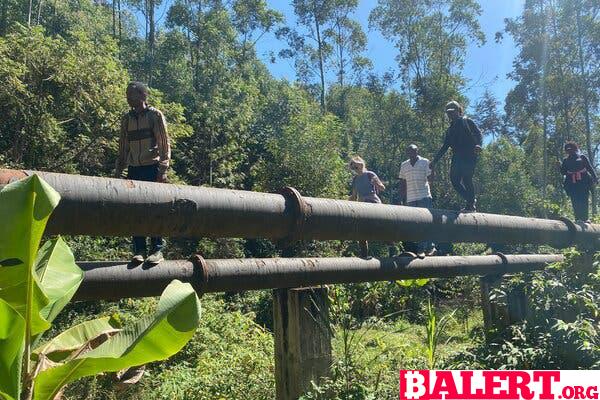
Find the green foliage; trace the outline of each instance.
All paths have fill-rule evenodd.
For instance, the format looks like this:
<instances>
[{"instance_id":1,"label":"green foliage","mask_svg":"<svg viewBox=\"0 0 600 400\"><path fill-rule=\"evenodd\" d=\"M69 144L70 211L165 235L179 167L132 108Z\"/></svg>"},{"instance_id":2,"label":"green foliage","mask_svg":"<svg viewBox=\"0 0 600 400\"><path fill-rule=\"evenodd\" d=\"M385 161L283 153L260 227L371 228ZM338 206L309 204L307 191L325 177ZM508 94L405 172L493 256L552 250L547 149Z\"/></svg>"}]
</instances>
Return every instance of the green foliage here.
<instances>
[{"instance_id":1,"label":"green foliage","mask_svg":"<svg viewBox=\"0 0 600 400\"><path fill-rule=\"evenodd\" d=\"M294 112L285 125L281 126L267 141L266 147L267 151L265 158L257 163L254 172L256 183L256 189L263 191L274 191L286 186L292 186L299 190L303 195L326 197L340 197L347 193L347 184L349 175L345 163L341 158L338 151L341 139L341 125L337 119L330 114L322 115L316 110L306 97L289 90L287 94L288 107L292 108Z\"/></svg>"},{"instance_id":2,"label":"green foliage","mask_svg":"<svg viewBox=\"0 0 600 400\"><path fill-rule=\"evenodd\" d=\"M93 375L103 372L115 372L154 361L165 359L178 352L191 338L194 334L200 318L200 308L199 301L191 285L173 281L165 290L161 296L155 315L143 319L134 325L118 332L97 347L86 352L76 351L63 363L42 371L35 377L34 394L34 400L41 399L52 399L63 386L81 377Z\"/></svg>"},{"instance_id":3,"label":"green foliage","mask_svg":"<svg viewBox=\"0 0 600 400\"><path fill-rule=\"evenodd\" d=\"M95 42L83 33L77 33L75 39L68 41L59 37L53 38L45 35L42 29L28 29L21 27L4 37L0 37L0 111L4 117L0 133L0 162L14 168L25 168L71 172L102 173L112 168L112 148L116 146L120 117L126 108L124 94L116 97L115 93L124 93L128 76L116 57L117 48L111 40Z\"/></svg>"},{"instance_id":4,"label":"green foliage","mask_svg":"<svg viewBox=\"0 0 600 400\"><path fill-rule=\"evenodd\" d=\"M560 183L561 177L554 164L564 156L562 148L565 140L574 140L578 142L593 163L597 158L597 127L590 116L598 113L599 99L597 95L600 81L595 78L599 59L597 48L597 38L594 33L598 31L599 21L592 17L594 8L593 2L569 0L555 1L525 1L523 13L518 17L507 20L505 30L517 44L519 52L514 61L511 77L517 84L507 95L505 109L509 130L532 157L530 170L536 184L542 188L547 200L560 204L564 203L565 197Z\"/></svg>"},{"instance_id":5,"label":"green foliage","mask_svg":"<svg viewBox=\"0 0 600 400\"><path fill-rule=\"evenodd\" d=\"M533 184L532 180L524 166L529 159L523 149L515 145L505 138L501 138L487 146L482 153L478 162L478 173L476 183L480 193L479 200L479 206L487 212L514 215L532 215L543 216L543 210L539 201L540 192Z\"/></svg>"},{"instance_id":6,"label":"green foliage","mask_svg":"<svg viewBox=\"0 0 600 400\"><path fill-rule=\"evenodd\" d=\"M272 335L254 322L254 314L250 312L234 311L216 295L206 295L203 299L203 315L194 336L179 353L166 362L149 364L146 369L146 373L139 383L123 392L116 388L112 379L101 377L80 381L68 387L65 393L67 397L85 400L114 399L178 399L201 400L226 399L271 399L275 390L273 368L274 358L273 351L274 347ZM101 312L119 313L123 319L135 319L141 313L154 306L154 299L124 300L119 304L107 304ZM85 313L90 311L81 309L79 313Z\"/></svg>"},{"instance_id":7,"label":"green foliage","mask_svg":"<svg viewBox=\"0 0 600 400\"><path fill-rule=\"evenodd\" d=\"M345 198L350 178L345 165L347 156L359 153L386 183L383 202L396 202L398 170L408 143L418 144L422 155L429 158L439 148L447 123L441 106L452 97L466 104L463 68L468 42L484 42L477 19L482 10L475 0L377 1L369 23L397 46L398 69L382 75L366 72L378 60L365 58L365 28L351 18L358 1L295 1L293 5L300 24L277 32L289 45L282 55L294 59L298 84L275 80L257 55L256 44L280 28L284 17L261 0L210 1L176 1L166 6L166 24L143 28L159 1L33 1L32 28L27 27L28 1L0 1L0 113L4 117L0 132L0 165L14 168L41 169L97 175L112 174L121 114L127 109L123 91L128 79L151 80L150 104L164 111L173 145L172 182L273 191L290 184L306 195ZM472 117L492 140L482 153L477 172L479 207L483 211L533 216L564 216L565 198L553 165L564 140L589 138L593 155L598 138L597 20L593 19L592 1L525 1L523 14L507 23L506 32L514 38L519 51L511 78L517 83L504 102L506 116L498 114L498 102L488 93L478 103ZM333 316L337 333L334 342L336 360L330 379L317 383L307 398L397 398L397 370L401 367L427 368L430 345L422 331L430 316L425 301L435 299L436 319L448 309L457 309L448 329L453 332L438 340L437 366L445 366L448 350L462 349L469 341L480 339L477 278L417 282L378 282L335 287L334 297L344 305ZM259 326L271 326L269 294L233 294L211 299L211 311L188 345L173 361L148 366L149 378L124 393L116 391L111 376L83 378L66 390L67 397L96 399L139 398L273 398L272 336ZM454 360L467 367L589 367L598 365L598 322L597 279L569 266L510 283L530 290L532 315L491 345L482 345ZM52 334L76 321L82 323L38 348L31 358L37 363L42 352L53 362L62 362L99 334L119 329L110 316L115 312L126 325L154 312L155 299L73 304L55 320ZM41 249L30 278L23 280L22 287L42 288L25 295L39 311L39 320L28 327L34 332L56 316L71 295L79 274L59 267L73 262L62 240L52 240ZM27 328L14 299L23 298L21 288L6 289L0 305L0 382L20 374L21 332ZM277 249L267 240L220 239L170 240L166 256L183 259L196 251L209 258L279 255ZM128 242L121 238L65 238L77 259L121 259L129 256ZM308 243L296 246L296 255L350 256L357 251L353 242ZM440 166L432 188L437 208L453 208L458 200L447 179L447 159ZM456 254L481 254L485 245L455 245ZM14 259L2 257L1 272L15 271ZM499 302L512 289L508 285L497 292ZM373 245L374 254L385 254L385 245ZM105 319L87 322L88 316L101 314ZM272 56L281 46L269 44ZM52 278L60 270L64 283Z\"/></svg>"},{"instance_id":8,"label":"green foliage","mask_svg":"<svg viewBox=\"0 0 600 400\"><path fill-rule=\"evenodd\" d=\"M414 88L417 98L417 108L422 111L434 115L439 112L448 99L457 97L458 90L462 84L461 69L464 62L468 40L482 44L486 41L476 17L482 12L480 4L472 0L458 0L448 1L436 0L424 2L379 0L370 17L370 24L379 29L384 35L395 43L399 53L398 59L401 75L406 86Z\"/></svg>"}]
</instances>

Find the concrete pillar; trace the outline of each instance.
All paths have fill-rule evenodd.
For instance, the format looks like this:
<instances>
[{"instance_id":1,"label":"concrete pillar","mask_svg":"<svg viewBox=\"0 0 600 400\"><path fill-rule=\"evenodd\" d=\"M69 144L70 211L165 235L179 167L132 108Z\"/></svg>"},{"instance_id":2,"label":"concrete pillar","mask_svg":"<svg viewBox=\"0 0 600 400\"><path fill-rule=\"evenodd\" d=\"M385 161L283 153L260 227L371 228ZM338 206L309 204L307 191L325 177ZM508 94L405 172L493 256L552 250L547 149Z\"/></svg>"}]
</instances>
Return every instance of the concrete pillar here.
<instances>
[{"instance_id":1,"label":"concrete pillar","mask_svg":"<svg viewBox=\"0 0 600 400\"><path fill-rule=\"evenodd\" d=\"M318 382L321 377L328 375L332 363L331 346L331 332L329 320L329 309L327 288L323 287L311 288L277 289L273 291L273 303L275 342L275 364L276 400L296 400L311 388L311 381Z\"/></svg>"}]
</instances>

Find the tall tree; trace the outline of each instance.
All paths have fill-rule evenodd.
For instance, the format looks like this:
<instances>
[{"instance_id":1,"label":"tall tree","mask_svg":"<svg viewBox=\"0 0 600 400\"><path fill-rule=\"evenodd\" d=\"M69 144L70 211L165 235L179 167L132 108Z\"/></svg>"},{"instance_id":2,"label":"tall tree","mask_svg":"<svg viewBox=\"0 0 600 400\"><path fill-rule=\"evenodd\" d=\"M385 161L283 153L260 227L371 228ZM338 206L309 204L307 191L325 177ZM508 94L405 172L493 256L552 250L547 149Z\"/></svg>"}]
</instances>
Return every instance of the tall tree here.
<instances>
[{"instance_id":1,"label":"tall tree","mask_svg":"<svg viewBox=\"0 0 600 400\"><path fill-rule=\"evenodd\" d=\"M326 64L332 50L331 46L325 38L325 29L332 19L334 2L329 0L294 0L292 3L297 17L298 25L303 29L285 28L278 31L278 37L287 39L289 47L278 54L282 57L295 59L296 72L301 80L306 83L310 83L314 75L318 75L318 96L322 110L326 111Z\"/></svg>"},{"instance_id":2,"label":"tall tree","mask_svg":"<svg viewBox=\"0 0 600 400\"><path fill-rule=\"evenodd\" d=\"M235 28L241 37L240 40L240 63L248 62L248 57L253 56L257 42L267 33L274 30L280 24L284 21L282 14L268 7L265 0L235 0L232 5L232 23Z\"/></svg>"},{"instance_id":3,"label":"tall tree","mask_svg":"<svg viewBox=\"0 0 600 400\"><path fill-rule=\"evenodd\" d=\"M473 118L484 135L491 135L492 139L494 140L498 138L503 130L503 122L498 110L499 102L490 91L486 89L481 98L477 102L475 106L475 114Z\"/></svg>"},{"instance_id":4,"label":"tall tree","mask_svg":"<svg viewBox=\"0 0 600 400\"><path fill-rule=\"evenodd\" d=\"M372 66L371 60L363 56L367 46L367 38L360 24L351 18L351 14L356 8L358 4L358 0L334 1L334 5L332 12L331 25L324 31L325 40L329 42L333 49L330 59L331 65L335 72L337 79L337 84L343 87L349 80L347 76L353 73L359 76L367 69Z\"/></svg>"},{"instance_id":5,"label":"tall tree","mask_svg":"<svg viewBox=\"0 0 600 400\"><path fill-rule=\"evenodd\" d=\"M139 12L140 12L144 19L145 45L146 49L145 54L145 64L144 69L146 82L151 85L153 82L157 31L156 10L161 4L162 0L128 0L129 4Z\"/></svg>"},{"instance_id":6,"label":"tall tree","mask_svg":"<svg viewBox=\"0 0 600 400\"><path fill-rule=\"evenodd\" d=\"M254 43L262 36L262 32L275 26L279 17L261 2L240 1L227 8L218 1L194 1L185 2L180 1L173 4L168 13L167 28L175 30L166 34L164 53L160 50L162 63L159 68L161 76L178 78L169 82L171 92L178 95L186 107L188 120L194 128L193 134L183 140L174 150L180 162L175 167L182 176L194 183L225 187L241 187L247 179L252 146L255 140L253 134L269 84L268 73L255 57ZM185 39L189 36L191 65L185 66Z\"/></svg>"},{"instance_id":7,"label":"tall tree","mask_svg":"<svg viewBox=\"0 0 600 400\"><path fill-rule=\"evenodd\" d=\"M596 154L598 149L593 147L592 127L591 113L598 110L598 85L593 86L588 72L589 66L594 67L600 63L600 55L598 51L598 46L597 39L593 36L592 32L600 30L600 22L597 17L600 8L596 2L590 1L576 0L574 5L576 18L576 25L578 64L580 76L581 88L583 96L583 109L585 121L585 132L587 153L591 164L596 167ZM595 188L592 188L592 215L595 215L597 211L597 200Z\"/></svg>"}]
</instances>

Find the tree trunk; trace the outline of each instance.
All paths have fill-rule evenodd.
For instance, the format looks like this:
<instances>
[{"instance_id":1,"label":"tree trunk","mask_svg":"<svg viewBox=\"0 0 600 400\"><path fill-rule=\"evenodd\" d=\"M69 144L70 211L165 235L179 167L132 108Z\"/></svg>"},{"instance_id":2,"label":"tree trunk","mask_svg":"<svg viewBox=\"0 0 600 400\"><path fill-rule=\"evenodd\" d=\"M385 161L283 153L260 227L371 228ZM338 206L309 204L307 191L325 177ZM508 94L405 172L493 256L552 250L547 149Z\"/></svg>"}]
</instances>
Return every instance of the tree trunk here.
<instances>
[{"instance_id":1,"label":"tree trunk","mask_svg":"<svg viewBox=\"0 0 600 400\"><path fill-rule=\"evenodd\" d=\"M320 87L321 97L320 102L322 111L324 112L326 111L325 96L325 89L324 66L323 53L322 46L322 42L320 32L320 26L315 12L315 25L317 38L318 48L319 61L320 79Z\"/></svg>"},{"instance_id":2,"label":"tree trunk","mask_svg":"<svg viewBox=\"0 0 600 400\"><path fill-rule=\"evenodd\" d=\"M122 24L121 5L121 0L118 0L118 33L119 49L121 45L122 35Z\"/></svg>"},{"instance_id":3,"label":"tree trunk","mask_svg":"<svg viewBox=\"0 0 600 400\"><path fill-rule=\"evenodd\" d=\"M155 38L155 19L154 15L155 7L155 0L147 0L148 8L148 22L149 26L148 43L148 53L149 57L148 74L148 85L152 84L154 64Z\"/></svg>"},{"instance_id":4,"label":"tree trunk","mask_svg":"<svg viewBox=\"0 0 600 400\"><path fill-rule=\"evenodd\" d=\"M339 83L343 91L344 83L345 66L344 55L344 47L342 41L342 32L341 23L342 22L338 21L338 42L339 40L338 46L340 63L339 68L340 66L339 75Z\"/></svg>"},{"instance_id":5,"label":"tree trunk","mask_svg":"<svg viewBox=\"0 0 600 400\"><path fill-rule=\"evenodd\" d=\"M113 0L112 3L112 22L113 38L116 38L116 1L118 0Z\"/></svg>"},{"instance_id":6,"label":"tree trunk","mask_svg":"<svg viewBox=\"0 0 600 400\"><path fill-rule=\"evenodd\" d=\"M43 0L39 0L38 7L38 11L36 21L36 25L39 25L41 20L41 15L43 3Z\"/></svg>"},{"instance_id":7,"label":"tree trunk","mask_svg":"<svg viewBox=\"0 0 600 400\"><path fill-rule=\"evenodd\" d=\"M586 144L589 161L593 168L595 168L595 156L592 145L592 140L589 99L587 72L585 66L583 50L583 39L582 41L583 34L581 24L581 2L577 2L577 14L576 19L578 47L579 69L580 67L581 79L583 82L583 97L584 105L583 109L584 113L586 134ZM592 200L592 211L591 209L592 216L595 216L597 212L596 197L596 191L594 186L592 186L591 194Z\"/></svg>"},{"instance_id":8,"label":"tree trunk","mask_svg":"<svg viewBox=\"0 0 600 400\"><path fill-rule=\"evenodd\" d=\"M6 34L8 22L8 2L7 0L3 0L1 3L0 10L0 36L4 36Z\"/></svg>"},{"instance_id":9,"label":"tree trunk","mask_svg":"<svg viewBox=\"0 0 600 400\"><path fill-rule=\"evenodd\" d=\"M30 28L31 25L31 21L33 5L33 0L29 0L28 16L27 23Z\"/></svg>"},{"instance_id":10,"label":"tree trunk","mask_svg":"<svg viewBox=\"0 0 600 400\"><path fill-rule=\"evenodd\" d=\"M542 58L540 86L541 84L541 101L543 125L542 151L543 153L542 182L542 195L544 203L547 199L547 178L548 156L547 146L548 130L548 111L546 93L546 73L547 61ZM540 9L540 14L542 17L542 21L546 21L545 20L544 0L539 1ZM546 24L543 22L540 34L542 37L546 37ZM545 207L543 209L543 217L546 218L547 214Z\"/></svg>"}]
</instances>

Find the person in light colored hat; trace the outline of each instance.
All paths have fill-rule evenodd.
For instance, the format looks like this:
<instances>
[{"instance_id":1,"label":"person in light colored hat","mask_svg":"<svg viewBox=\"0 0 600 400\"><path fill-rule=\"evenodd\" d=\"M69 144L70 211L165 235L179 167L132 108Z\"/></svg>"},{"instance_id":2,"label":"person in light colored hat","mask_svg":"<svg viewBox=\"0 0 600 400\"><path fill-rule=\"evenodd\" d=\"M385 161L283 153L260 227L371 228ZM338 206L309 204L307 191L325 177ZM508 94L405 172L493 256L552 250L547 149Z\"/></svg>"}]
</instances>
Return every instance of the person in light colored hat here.
<instances>
[{"instance_id":1,"label":"person in light colored hat","mask_svg":"<svg viewBox=\"0 0 600 400\"><path fill-rule=\"evenodd\" d=\"M409 159L401 163L399 175L400 189L400 197L402 203L412 207L420 207L429 209L433 207L430 187L430 183L433 178L433 172L430 168L430 161L418 155L418 147L414 144L410 144L407 148L407 154ZM432 241L426 240L418 243L416 252L418 257L422 258L426 255L435 255L437 251Z\"/></svg>"},{"instance_id":2,"label":"person in light colored hat","mask_svg":"<svg viewBox=\"0 0 600 400\"><path fill-rule=\"evenodd\" d=\"M466 206L460 211L467 212L472 212L476 211L476 198L473 180L477 159L481 150L482 142L482 135L479 129L471 119L464 116L462 107L457 101L451 101L446 104L445 111L450 121L450 125L446 132L443 146L442 146L429 166L433 169L449 148L452 148L452 159L450 173L450 179L453 186L459 195L466 201Z\"/></svg>"},{"instance_id":3,"label":"person in light colored hat","mask_svg":"<svg viewBox=\"0 0 600 400\"><path fill-rule=\"evenodd\" d=\"M360 156L355 156L350 159L349 165L350 169L354 175L352 182L352 186L350 200L372 203L381 203L378 193L385 190L385 186L374 172L367 170L365 161ZM366 258L369 257L368 244L367 240L359 242L361 250L361 256Z\"/></svg>"}]
</instances>

